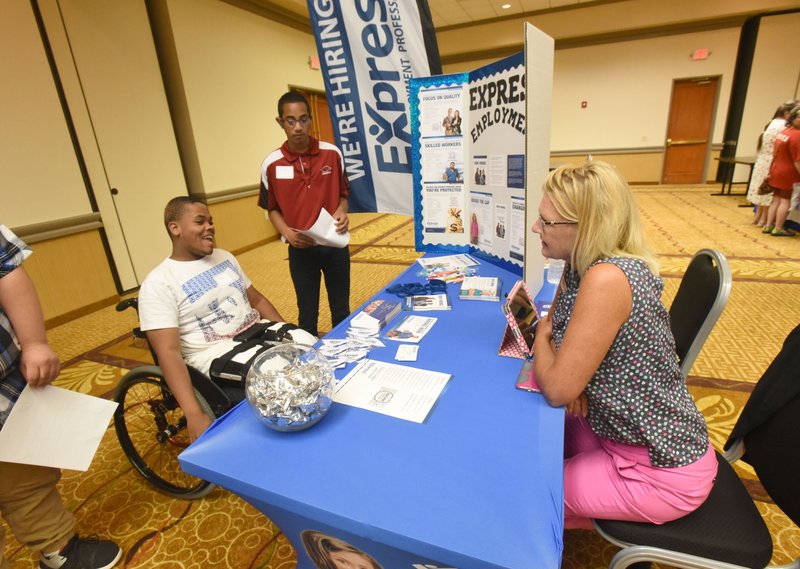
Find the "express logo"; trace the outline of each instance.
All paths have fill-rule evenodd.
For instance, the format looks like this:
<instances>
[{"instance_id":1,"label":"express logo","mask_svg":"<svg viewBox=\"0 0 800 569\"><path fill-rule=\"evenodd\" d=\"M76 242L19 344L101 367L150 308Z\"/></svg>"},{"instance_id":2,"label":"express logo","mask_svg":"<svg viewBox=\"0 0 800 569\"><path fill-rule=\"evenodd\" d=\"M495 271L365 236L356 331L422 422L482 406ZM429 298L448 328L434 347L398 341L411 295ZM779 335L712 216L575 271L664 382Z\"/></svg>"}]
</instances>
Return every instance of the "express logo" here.
<instances>
[{"instance_id":1,"label":"express logo","mask_svg":"<svg viewBox=\"0 0 800 569\"><path fill-rule=\"evenodd\" d=\"M321 174L324 175L328 175L332 173L332 167L328 165L325 165L321 170Z\"/></svg>"}]
</instances>

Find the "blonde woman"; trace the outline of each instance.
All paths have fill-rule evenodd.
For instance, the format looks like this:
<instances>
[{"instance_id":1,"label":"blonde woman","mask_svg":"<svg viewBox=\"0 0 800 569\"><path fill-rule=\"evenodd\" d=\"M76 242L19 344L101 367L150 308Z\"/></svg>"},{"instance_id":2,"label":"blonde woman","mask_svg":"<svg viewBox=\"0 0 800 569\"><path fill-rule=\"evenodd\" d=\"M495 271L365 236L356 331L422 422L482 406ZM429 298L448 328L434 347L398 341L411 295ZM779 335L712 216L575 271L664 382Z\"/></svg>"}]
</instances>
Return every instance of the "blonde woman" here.
<instances>
[{"instance_id":1,"label":"blonde woman","mask_svg":"<svg viewBox=\"0 0 800 569\"><path fill-rule=\"evenodd\" d=\"M547 401L554 406L566 405L564 483L566 528L592 528L591 519L610 519L662 523L682 517L702 504L712 487L718 464L709 440L706 425L686 387L679 368L667 312L660 299L663 288L654 253L648 248L636 203L628 185L611 165L593 160L579 167L565 166L549 173L533 231L541 237L543 256L567 262L552 310L539 324L534 341L535 376Z\"/></svg>"},{"instance_id":2,"label":"blonde woman","mask_svg":"<svg viewBox=\"0 0 800 569\"><path fill-rule=\"evenodd\" d=\"M381 565L366 553L339 539L314 530L304 530L301 536L306 551L317 569L382 569Z\"/></svg>"}]
</instances>

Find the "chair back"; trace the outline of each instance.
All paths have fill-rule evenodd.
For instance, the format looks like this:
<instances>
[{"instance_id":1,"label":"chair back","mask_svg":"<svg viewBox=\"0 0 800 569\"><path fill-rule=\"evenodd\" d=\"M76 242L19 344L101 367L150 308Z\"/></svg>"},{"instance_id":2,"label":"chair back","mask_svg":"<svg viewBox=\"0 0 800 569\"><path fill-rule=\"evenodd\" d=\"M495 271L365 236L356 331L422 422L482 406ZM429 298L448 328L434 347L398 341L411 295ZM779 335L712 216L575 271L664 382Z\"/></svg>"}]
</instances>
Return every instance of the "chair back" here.
<instances>
[{"instance_id":1,"label":"chair back","mask_svg":"<svg viewBox=\"0 0 800 569\"><path fill-rule=\"evenodd\" d=\"M140 327L138 326L133 328L132 333L133 337L145 340L152 358L156 366L159 365L157 355L149 341L146 332L142 331ZM139 310L138 303L138 297L132 297L121 301L117 304L115 308L117 312L122 312L130 308L134 309L137 315L137 321L138 319Z\"/></svg>"},{"instance_id":2,"label":"chair back","mask_svg":"<svg viewBox=\"0 0 800 569\"><path fill-rule=\"evenodd\" d=\"M731 290L732 276L727 260L722 252L711 249L701 249L695 254L686 270L669 311L672 330L682 374L686 378L702 347L726 305Z\"/></svg>"}]
</instances>

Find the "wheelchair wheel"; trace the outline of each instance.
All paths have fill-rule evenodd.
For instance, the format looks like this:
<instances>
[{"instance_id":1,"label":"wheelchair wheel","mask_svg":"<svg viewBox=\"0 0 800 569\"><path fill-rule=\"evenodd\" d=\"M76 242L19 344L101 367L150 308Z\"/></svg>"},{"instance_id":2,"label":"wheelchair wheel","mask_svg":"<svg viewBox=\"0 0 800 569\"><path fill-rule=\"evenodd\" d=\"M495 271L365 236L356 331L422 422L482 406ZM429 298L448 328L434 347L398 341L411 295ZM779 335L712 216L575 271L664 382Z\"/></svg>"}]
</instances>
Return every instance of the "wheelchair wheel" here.
<instances>
[{"instance_id":1,"label":"wheelchair wheel","mask_svg":"<svg viewBox=\"0 0 800 569\"><path fill-rule=\"evenodd\" d=\"M190 444L185 417L175 398L169 389L159 368L154 366L144 366L133 370L122 379L115 395L115 401L119 404L114 414L114 423L118 439L125 455L140 474L160 490L171 496L186 499L195 499L205 496L214 488L213 484L182 472L177 456ZM211 418L215 416L204 398L195 390L200 406Z\"/></svg>"}]
</instances>

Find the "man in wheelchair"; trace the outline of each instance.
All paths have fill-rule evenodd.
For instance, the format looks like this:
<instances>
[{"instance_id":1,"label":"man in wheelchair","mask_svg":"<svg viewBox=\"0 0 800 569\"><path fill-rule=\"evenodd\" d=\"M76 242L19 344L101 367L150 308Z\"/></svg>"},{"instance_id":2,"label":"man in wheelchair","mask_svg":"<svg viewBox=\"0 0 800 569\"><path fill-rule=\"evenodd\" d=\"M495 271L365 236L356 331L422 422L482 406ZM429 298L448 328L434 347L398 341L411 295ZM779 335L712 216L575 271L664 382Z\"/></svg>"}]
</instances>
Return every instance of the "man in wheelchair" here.
<instances>
[{"instance_id":1,"label":"man in wheelchair","mask_svg":"<svg viewBox=\"0 0 800 569\"><path fill-rule=\"evenodd\" d=\"M172 243L172 254L146 276L140 290L138 304L141 330L145 332L169 387L184 412L190 439L195 440L213 421L202 409L194 393L187 364L208 376L215 358L223 362L230 361L228 354L235 353L240 339L253 335L260 320L283 322L283 318L269 300L254 287L232 254L214 246L215 230L210 212L202 200L191 196L180 196L169 201L164 211L164 222ZM314 344L316 338L291 324L278 327L293 341Z\"/></svg>"}]
</instances>

